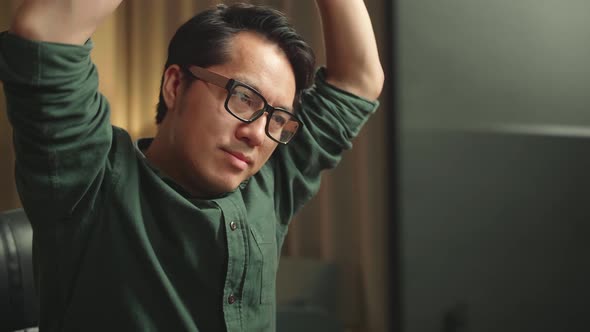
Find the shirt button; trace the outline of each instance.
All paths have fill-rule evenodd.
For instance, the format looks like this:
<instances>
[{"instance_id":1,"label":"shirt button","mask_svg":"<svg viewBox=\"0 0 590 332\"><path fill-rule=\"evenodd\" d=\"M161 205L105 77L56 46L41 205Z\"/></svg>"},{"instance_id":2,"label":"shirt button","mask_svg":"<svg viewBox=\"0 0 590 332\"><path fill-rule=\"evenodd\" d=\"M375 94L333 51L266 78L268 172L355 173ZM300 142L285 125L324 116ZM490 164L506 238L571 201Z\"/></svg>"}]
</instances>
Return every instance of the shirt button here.
<instances>
[{"instance_id":1,"label":"shirt button","mask_svg":"<svg viewBox=\"0 0 590 332\"><path fill-rule=\"evenodd\" d=\"M230 295L229 295L228 299L228 303L230 304L234 304L236 301L236 297L232 294Z\"/></svg>"},{"instance_id":2,"label":"shirt button","mask_svg":"<svg viewBox=\"0 0 590 332\"><path fill-rule=\"evenodd\" d=\"M233 222L230 222L230 228L233 232L234 231L236 230L238 226L236 222L235 221L231 221Z\"/></svg>"}]
</instances>

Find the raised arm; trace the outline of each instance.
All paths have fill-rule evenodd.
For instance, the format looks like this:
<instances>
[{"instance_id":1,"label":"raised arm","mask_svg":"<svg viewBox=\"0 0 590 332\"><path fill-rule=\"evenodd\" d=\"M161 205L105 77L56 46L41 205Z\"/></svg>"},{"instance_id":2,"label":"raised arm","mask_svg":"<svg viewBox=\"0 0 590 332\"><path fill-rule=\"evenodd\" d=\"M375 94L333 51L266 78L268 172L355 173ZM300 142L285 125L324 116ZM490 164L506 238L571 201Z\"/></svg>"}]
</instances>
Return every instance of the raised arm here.
<instances>
[{"instance_id":1,"label":"raised arm","mask_svg":"<svg viewBox=\"0 0 590 332\"><path fill-rule=\"evenodd\" d=\"M383 70L379 58L376 41L368 12L363 0L316 0L321 16L327 59L327 81L332 84L342 89L368 99L376 99L381 93L384 77Z\"/></svg>"},{"instance_id":2,"label":"raised arm","mask_svg":"<svg viewBox=\"0 0 590 332\"><path fill-rule=\"evenodd\" d=\"M115 10L122 0L24 0L22 4L18 9L10 28L11 32L23 38L40 41L70 44L84 44L94 32L100 23Z\"/></svg>"},{"instance_id":3,"label":"raised arm","mask_svg":"<svg viewBox=\"0 0 590 332\"><path fill-rule=\"evenodd\" d=\"M104 184L113 179L113 173L109 170L113 133L109 118L110 110L108 102L98 91L98 74L90 58L92 44L86 42L100 22L115 10L121 0L24 0L11 24L11 33L0 32L0 75L6 98L8 116L13 128L13 140L16 157L15 169L17 186L22 203L34 227L53 224L75 213L89 213Z\"/></svg>"}]
</instances>

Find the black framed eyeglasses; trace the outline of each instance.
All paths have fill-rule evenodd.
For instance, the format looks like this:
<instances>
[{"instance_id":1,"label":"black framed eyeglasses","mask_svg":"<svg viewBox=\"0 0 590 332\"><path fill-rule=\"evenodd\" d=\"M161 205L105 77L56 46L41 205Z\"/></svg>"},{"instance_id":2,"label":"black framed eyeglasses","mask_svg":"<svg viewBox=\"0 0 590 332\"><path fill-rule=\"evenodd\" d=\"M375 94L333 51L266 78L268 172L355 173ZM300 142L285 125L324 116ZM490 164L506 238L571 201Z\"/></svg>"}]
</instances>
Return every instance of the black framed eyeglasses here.
<instances>
[{"instance_id":1,"label":"black framed eyeglasses","mask_svg":"<svg viewBox=\"0 0 590 332\"><path fill-rule=\"evenodd\" d=\"M261 93L249 85L213 72L201 67L195 66L188 66L183 67L184 71L197 79L210 83L227 90L227 96L225 102L225 109L232 115L239 120L245 123L252 123L266 113L268 114L265 130L268 137L280 144L287 144L295 135L302 126L302 122L295 117L292 113L285 109L269 105Z\"/></svg>"}]
</instances>

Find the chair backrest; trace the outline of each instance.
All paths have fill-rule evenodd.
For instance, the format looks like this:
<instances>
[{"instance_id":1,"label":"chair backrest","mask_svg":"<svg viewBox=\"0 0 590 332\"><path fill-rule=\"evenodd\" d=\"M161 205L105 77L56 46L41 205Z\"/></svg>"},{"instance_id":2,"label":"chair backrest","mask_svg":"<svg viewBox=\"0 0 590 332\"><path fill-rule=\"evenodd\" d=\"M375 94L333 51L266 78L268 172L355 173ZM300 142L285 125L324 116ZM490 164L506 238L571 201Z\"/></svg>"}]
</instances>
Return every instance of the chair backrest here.
<instances>
[{"instance_id":1,"label":"chair backrest","mask_svg":"<svg viewBox=\"0 0 590 332\"><path fill-rule=\"evenodd\" d=\"M32 229L25 212L21 209L0 213L0 332L18 330L36 326L38 322L38 312L39 304L35 289L32 258Z\"/></svg>"}]
</instances>

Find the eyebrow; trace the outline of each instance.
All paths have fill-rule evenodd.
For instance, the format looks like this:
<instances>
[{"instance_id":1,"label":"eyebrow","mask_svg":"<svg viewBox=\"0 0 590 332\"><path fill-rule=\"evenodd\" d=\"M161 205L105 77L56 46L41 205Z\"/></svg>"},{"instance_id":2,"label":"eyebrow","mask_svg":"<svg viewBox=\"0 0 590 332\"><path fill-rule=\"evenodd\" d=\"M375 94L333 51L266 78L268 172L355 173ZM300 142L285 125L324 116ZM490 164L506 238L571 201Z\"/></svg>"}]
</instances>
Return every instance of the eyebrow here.
<instances>
[{"instance_id":1,"label":"eyebrow","mask_svg":"<svg viewBox=\"0 0 590 332\"><path fill-rule=\"evenodd\" d=\"M246 84L253 88L261 94L265 99L266 101L266 97L262 94L260 87L259 89L256 84L255 84L247 78L240 75L237 75L233 78L238 81ZM286 110L291 113L294 114L294 112L293 107L288 107L273 105L271 105L272 107L279 108Z\"/></svg>"}]
</instances>

